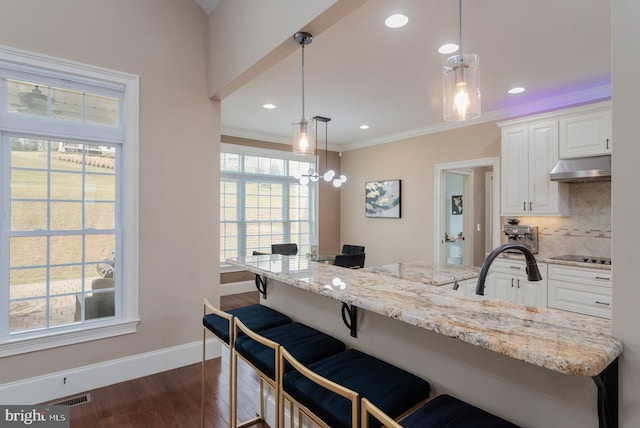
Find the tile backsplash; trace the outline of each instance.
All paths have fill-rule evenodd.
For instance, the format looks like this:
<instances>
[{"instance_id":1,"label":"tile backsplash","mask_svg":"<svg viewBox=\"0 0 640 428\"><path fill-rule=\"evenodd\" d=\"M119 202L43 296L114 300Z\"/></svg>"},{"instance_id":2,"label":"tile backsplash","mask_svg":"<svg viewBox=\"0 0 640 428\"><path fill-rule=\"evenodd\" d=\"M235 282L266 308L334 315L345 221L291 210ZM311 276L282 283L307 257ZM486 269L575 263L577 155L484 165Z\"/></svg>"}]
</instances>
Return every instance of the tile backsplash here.
<instances>
[{"instance_id":1,"label":"tile backsplash","mask_svg":"<svg viewBox=\"0 0 640 428\"><path fill-rule=\"evenodd\" d=\"M611 257L611 182L598 182L594 183L570 183L570 216L564 217L519 217L521 224L537 225L539 230L539 256L544 257L549 257L572 254L599 257ZM502 217L503 225L511 217ZM506 242L505 236L502 242Z\"/></svg>"}]
</instances>

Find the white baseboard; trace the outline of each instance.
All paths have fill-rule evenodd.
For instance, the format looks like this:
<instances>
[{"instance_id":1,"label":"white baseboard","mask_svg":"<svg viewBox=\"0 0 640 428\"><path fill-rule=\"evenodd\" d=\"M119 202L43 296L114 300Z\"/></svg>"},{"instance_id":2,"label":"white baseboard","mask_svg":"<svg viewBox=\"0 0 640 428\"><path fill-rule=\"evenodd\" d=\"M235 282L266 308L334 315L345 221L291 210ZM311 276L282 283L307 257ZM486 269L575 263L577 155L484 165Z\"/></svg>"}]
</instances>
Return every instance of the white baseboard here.
<instances>
[{"instance_id":1,"label":"white baseboard","mask_svg":"<svg viewBox=\"0 0 640 428\"><path fill-rule=\"evenodd\" d=\"M257 291L254 280L247 280L243 281L221 284L220 289L220 296L224 296L242 293L254 291Z\"/></svg>"},{"instance_id":2,"label":"white baseboard","mask_svg":"<svg viewBox=\"0 0 640 428\"><path fill-rule=\"evenodd\" d=\"M198 341L186 344L81 367L40 376L0 385L0 402L4 405L30 405L47 402L121 382L165 371L200 362L202 357L202 342ZM221 343L216 339L212 338L207 340L207 359L216 358L221 355Z\"/></svg>"}]
</instances>

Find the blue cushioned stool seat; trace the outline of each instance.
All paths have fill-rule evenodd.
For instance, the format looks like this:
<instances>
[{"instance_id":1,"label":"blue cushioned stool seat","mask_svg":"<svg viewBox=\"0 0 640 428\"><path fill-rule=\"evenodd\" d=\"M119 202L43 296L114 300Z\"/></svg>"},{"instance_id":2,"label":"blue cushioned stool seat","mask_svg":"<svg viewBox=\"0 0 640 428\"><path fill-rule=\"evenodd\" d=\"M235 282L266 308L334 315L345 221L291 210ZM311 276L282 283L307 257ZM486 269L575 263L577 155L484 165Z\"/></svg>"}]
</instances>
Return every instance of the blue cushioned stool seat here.
<instances>
[{"instance_id":1,"label":"blue cushioned stool seat","mask_svg":"<svg viewBox=\"0 0 640 428\"><path fill-rule=\"evenodd\" d=\"M305 365L344 351L346 347L343 342L308 326L300 323L289 323L281 326L259 331L260 335L283 346L300 362ZM271 379L275 381L275 364L277 364L275 352L272 348L259 343L245 335L236 339L235 351L251 363L259 370Z\"/></svg>"},{"instance_id":2,"label":"blue cushioned stool seat","mask_svg":"<svg viewBox=\"0 0 640 428\"><path fill-rule=\"evenodd\" d=\"M291 319L277 311L265 306L257 304L247 306L227 311L226 312L241 320L248 327L254 331L258 331L286 324L291 323ZM230 328L228 320L213 313L203 316L203 325L213 333L225 343L229 346L229 332Z\"/></svg>"},{"instance_id":3,"label":"blue cushioned stool seat","mask_svg":"<svg viewBox=\"0 0 640 428\"><path fill-rule=\"evenodd\" d=\"M396 418L427 399L430 391L429 383L397 367L359 351L351 349L311 364L307 368L321 376L358 393L361 397L365 397L390 416ZM294 399L307 408L331 427L351 427L352 410L350 401L326 389L294 370L284 373L283 382L283 389ZM371 427L380 427L379 423L370 418Z\"/></svg>"},{"instance_id":4,"label":"blue cushioned stool seat","mask_svg":"<svg viewBox=\"0 0 640 428\"><path fill-rule=\"evenodd\" d=\"M474 406L448 395L440 395L427 403L419 409L399 422L404 428L516 428L520 427Z\"/></svg>"}]
</instances>

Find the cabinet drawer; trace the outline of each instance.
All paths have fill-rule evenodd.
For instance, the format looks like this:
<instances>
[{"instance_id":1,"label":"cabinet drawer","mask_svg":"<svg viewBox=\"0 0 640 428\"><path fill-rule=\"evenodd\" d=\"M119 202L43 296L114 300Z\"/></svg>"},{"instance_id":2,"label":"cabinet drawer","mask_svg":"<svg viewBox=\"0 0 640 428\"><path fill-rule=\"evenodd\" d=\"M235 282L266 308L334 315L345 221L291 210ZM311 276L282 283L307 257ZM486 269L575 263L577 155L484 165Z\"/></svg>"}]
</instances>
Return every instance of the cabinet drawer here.
<instances>
[{"instance_id":1,"label":"cabinet drawer","mask_svg":"<svg viewBox=\"0 0 640 428\"><path fill-rule=\"evenodd\" d=\"M575 267L551 264L548 267L548 276L550 280L554 280L567 281L582 284L596 285L602 287L611 288L611 280L612 276L611 271L607 270Z\"/></svg>"},{"instance_id":2,"label":"cabinet drawer","mask_svg":"<svg viewBox=\"0 0 640 428\"><path fill-rule=\"evenodd\" d=\"M490 272L494 271L497 272L507 273L513 275L517 275L526 276L526 263L520 260L500 259L496 259L493 263L490 269ZM547 264L543 263L538 263L538 268L543 279L546 279L547 275Z\"/></svg>"},{"instance_id":3,"label":"cabinet drawer","mask_svg":"<svg viewBox=\"0 0 640 428\"><path fill-rule=\"evenodd\" d=\"M548 280L548 307L563 310L610 319L611 317L611 291L605 287L596 286L553 280Z\"/></svg>"}]
</instances>

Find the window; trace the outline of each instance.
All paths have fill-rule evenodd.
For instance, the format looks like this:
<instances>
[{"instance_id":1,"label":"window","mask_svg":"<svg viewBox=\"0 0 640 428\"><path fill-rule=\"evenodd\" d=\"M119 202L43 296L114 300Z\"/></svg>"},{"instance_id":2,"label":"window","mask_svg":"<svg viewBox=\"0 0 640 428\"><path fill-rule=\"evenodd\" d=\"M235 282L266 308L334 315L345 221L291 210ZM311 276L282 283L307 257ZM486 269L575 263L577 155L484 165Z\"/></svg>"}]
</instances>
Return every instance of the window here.
<instances>
[{"instance_id":1,"label":"window","mask_svg":"<svg viewBox=\"0 0 640 428\"><path fill-rule=\"evenodd\" d=\"M227 145L223 144L221 151L220 213L220 262L224 263L225 259L251 255L253 251L271 252L271 244L292 242L298 245L299 253L307 253L316 235L316 216L315 211L316 185L301 186L293 176L300 172L307 172L312 165L313 160L305 160L285 152Z\"/></svg>"},{"instance_id":2,"label":"window","mask_svg":"<svg viewBox=\"0 0 640 428\"><path fill-rule=\"evenodd\" d=\"M54 60L31 53L0 47L0 207L2 214L0 232L0 356L9 355L133 332L137 323L137 77L62 60Z\"/></svg>"}]
</instances>

